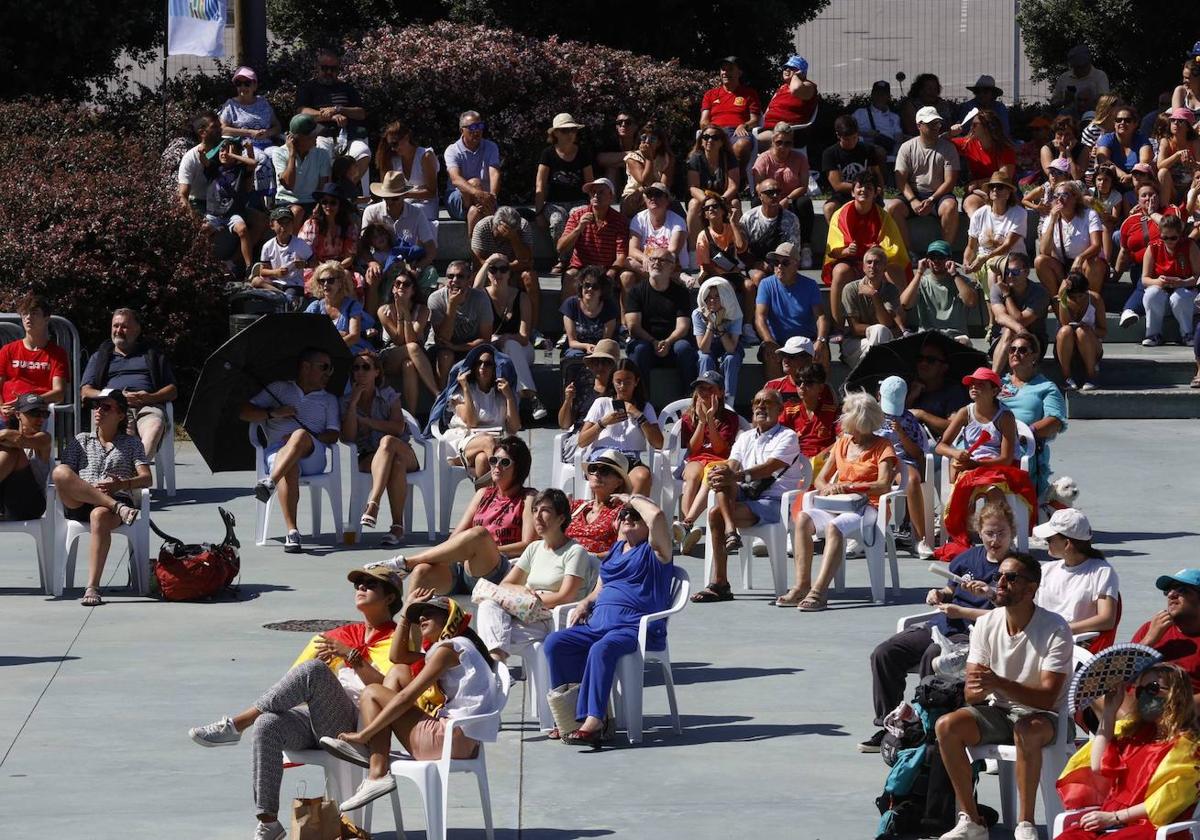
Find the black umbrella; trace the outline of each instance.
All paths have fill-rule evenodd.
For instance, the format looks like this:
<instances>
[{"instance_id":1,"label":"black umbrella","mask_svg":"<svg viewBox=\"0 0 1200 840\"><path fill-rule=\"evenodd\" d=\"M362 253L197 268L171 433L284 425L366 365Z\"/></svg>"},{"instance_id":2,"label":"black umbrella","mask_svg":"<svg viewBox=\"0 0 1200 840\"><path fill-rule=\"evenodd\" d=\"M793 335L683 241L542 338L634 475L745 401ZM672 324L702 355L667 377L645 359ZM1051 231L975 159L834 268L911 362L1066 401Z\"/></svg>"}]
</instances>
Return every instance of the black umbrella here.
<instances>
[{"instance_id":1,"label":"black umbrella","mask_svg":"<svg viewBox=\"0 0 1200 840\"><path fill-rule=\"evenodd\" d=\"M352 356L340 334L326 314L274 313L265 315L227 341L207 359L193 393L186 420L185 427L203 458L213 472L246 470L254 469L254 451L247 436L247 424L238 417L240 406L273 381L295 379L300 353L309 348L318 348L330 356L334 366L326 389L339 397L345 388Z\"/></svg>"},{"instance_id":2,"label":"black umbrella","mask_svg":"<svg viewBox=\"0 0 1200 840\"><path fill-rule=\"evenodd\" d=\"M873 394L877 393L880 382L888 376L897 375L911 383L916 377L917 358L922 348L928 345L936 345L948 361L949 367L946 376L948 382L957 382L980 367L989 367L990 363L985 353L963 344L938 331L927 331L871 347L848 376L845 385L845 391L865 390Z\"/></svg>"}]
</instances>

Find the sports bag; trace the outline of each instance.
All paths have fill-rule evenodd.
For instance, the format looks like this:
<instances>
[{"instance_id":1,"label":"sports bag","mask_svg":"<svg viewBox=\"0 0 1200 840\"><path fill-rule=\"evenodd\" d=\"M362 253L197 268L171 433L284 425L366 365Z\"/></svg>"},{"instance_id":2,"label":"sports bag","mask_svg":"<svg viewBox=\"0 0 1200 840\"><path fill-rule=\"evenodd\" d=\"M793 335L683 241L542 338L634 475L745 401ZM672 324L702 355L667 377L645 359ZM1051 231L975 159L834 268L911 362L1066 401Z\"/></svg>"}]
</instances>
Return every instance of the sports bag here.
<instances>
[{"instance_id":1,"label":"sports bag","mask_svg":"<svg viewBox=\"0 0 1200 840\"><path fill-rule=\"evenodd\" d=\"M221 544L187 544L163 532L150 522L151 529L164 540L157 558L152 564L155 582L162 598L169 601L183 601L209 598L230 587L240 572L239 542L234 531L235 517L223 508L217 508L227 531Z\"/></svg>"}]
</instances>

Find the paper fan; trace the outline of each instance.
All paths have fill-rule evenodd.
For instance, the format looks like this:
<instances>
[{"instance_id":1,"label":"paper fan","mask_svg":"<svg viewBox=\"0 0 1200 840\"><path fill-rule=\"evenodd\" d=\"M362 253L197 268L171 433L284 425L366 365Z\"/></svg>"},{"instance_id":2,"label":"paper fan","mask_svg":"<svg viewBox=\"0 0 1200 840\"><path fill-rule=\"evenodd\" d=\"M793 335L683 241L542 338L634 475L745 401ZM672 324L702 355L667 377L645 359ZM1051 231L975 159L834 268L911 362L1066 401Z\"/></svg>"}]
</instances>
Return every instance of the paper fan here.
<instances>
[{"instance_id":1,"label":"paper fan","mask_svg":"<svg viewBox=\"0 0 1200 840\"><path fill-rule=\"evenodd\" d=\"M1144 645L1132 643L1111 645L1077 670L1072 679L1068 695L1068 707L1071 715L1086 708L1115 688L1132 682L1147 668L1161 661L1163 656L1154 649Z\"/></svg>"}]
</instances>

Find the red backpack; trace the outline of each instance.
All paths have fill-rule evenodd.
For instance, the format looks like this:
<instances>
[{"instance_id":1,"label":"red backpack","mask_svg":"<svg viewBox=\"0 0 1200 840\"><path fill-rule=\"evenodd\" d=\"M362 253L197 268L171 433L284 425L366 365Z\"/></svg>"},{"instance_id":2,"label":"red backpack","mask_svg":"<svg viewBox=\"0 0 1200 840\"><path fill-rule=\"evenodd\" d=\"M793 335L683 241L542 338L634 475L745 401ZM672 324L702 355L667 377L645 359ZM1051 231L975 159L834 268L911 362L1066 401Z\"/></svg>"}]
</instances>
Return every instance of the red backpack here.
<instances>
[{"instance_id":1,"label":"red backpack","mask_svg":"<svg viewBox=\"0 0 1200 840\"><path fill-rule=\"evenodd\" d=\"M187 544L162 532L151 521L150 528L164 540L158 558L151 563L159 593L164 600L173 601L199 600L209 598L230 587L240 572L239 542L234 531L236 521L233 515L223 508L217 508L227 531L221 544Z\"/></svg>"}]
</instances>

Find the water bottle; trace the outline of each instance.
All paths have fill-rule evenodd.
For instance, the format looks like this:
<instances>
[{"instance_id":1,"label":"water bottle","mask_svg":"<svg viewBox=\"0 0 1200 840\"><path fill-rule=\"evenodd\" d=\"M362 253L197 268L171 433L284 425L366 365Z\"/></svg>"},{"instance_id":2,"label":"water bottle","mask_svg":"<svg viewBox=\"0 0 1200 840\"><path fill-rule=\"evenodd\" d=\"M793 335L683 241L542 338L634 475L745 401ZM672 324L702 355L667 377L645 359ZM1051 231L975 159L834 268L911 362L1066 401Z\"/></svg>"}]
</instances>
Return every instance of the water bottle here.
<instances>
[{"instance_id":1,"label":"water bottle","mask_svg":"<svg viewBox=\"0 0 1200 840\"><path fill-rule=\"evenodd\" d=\"M816 173L810 171L810 175L808 185L808 195L811 197L815 197L819 195L820 189Z\"/></svg>"}]
</instances>

